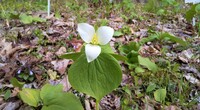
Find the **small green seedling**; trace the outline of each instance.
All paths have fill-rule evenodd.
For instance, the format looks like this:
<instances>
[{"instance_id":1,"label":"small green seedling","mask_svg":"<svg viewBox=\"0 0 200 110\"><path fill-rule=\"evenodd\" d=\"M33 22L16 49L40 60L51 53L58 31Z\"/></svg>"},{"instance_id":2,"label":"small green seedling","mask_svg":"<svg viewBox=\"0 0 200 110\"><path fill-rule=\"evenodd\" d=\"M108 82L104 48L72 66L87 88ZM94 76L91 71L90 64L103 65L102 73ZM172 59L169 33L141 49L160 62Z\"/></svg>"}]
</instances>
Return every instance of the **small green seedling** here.
<instances>
[{"instance_id":1,"label":"small green seedling","mask_svg":"<svg viewBox=\"0 0 200 110\"><path fill-rule=\"evenodd\" d=\"M41 18L36 16L32 16L24 14L21 14L19 17L20 21L25 24L30 24L34 22L46 22L46 19Z\"/></svg>"},{"instance_id":2,"label":"small green seedling","mask_svg":"<svg viewBox=\"0 0 200 110\"><path fill-rule=\"evenodd\" d=\"M57 85L53 86L49 84L45 84L41 89L41 90L36 89L24 88L19 92L19 95L23 102L28 104L29 105L33 107L37 107L42 106L42 109L40 110L83 110L83 108L80 101L71 93L63 92L63 86L61 85Z\"/></svg>"}]
</instances>

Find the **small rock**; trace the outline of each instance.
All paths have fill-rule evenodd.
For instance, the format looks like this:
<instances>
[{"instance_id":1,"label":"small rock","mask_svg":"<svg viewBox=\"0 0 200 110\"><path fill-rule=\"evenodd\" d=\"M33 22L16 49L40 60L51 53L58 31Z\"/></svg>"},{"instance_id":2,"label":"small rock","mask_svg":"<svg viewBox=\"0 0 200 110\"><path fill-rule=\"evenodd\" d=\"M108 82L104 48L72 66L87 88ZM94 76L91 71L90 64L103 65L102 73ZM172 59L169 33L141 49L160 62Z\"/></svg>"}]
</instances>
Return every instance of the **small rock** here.
<instances>
[{"instance_id":1,"label":"small rock","mask_svg":"<svg viewBox=\"0 0 200 110\"><path fill-rule=\"evenodd\" d=\"M168 57L172 57L174 55L170 53L166 53L167 58Z\"/></svg>"},{"instance_id":2,"label":"small rock","mask_svg":"<svg viewBox=\"0 0 200 110\"><path fill-rule=\"evenodd\" d=\"M14 102L9 102L5 107L3 110L15 110L20 106L22 102L21 101L18 101Z\"/></svg>"},{"instance_id":3,"label":"small rock","mask_svg":"<svg viewBox=\"0 0 200 110\"><path fill-rule=\"evenodd\" d=\"M178 56L178 59L185 63L189 63L193 55L192 51L189 49L187 50L185 50L181 52Z\"/></svg>"},{"instance_id":4,"label":"small rock","mask_svg":"<svg viewBox=\"0 0 200 110\"><path fill-rule=\"evenodd\" d=\"M200 85L200 81L196 78L194 77L190 74L187 74L183 76L190 82L190 83Z\"/></svg>"},{"instance_id":5,"label":"small rock","mask_svg":"<svg viewBox=\"0 0 200 110\"><path fill-rule=\"evenodd\" d=\"M184 50L182 53L186 58L191 59L193 55L192 51L189 49L188 50Z\"/></svg>"}]
</instances>

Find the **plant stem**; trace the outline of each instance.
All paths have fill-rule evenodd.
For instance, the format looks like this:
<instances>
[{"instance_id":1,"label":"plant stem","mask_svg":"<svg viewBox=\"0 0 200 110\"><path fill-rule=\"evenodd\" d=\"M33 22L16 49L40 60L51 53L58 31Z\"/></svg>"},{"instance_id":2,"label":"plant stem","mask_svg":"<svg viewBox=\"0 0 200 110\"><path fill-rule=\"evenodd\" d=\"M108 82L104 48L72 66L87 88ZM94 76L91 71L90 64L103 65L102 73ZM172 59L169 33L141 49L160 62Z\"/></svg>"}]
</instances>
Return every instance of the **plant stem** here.
<instances>
[{"instance_id":1,"label":"plant stem","mask_svg":"<svg viewBox=\"0 0 200 110\"><path fill-rule=\"evenodd\" d=\"M96 110L99 110L99 102L100 101L96 100Z\"/></svg>"},{"instance_id":2,"label":"plant stem","mask_svg":"<svg viewBox=\"0 0 200 110\"><path fill-rule=\"evenodd\" d=\"M48 9L47 12L49 17L50 15L50 9L51 5L50 0L48 0L48 7L47 5Z\"/></svg>"}]
</instances>

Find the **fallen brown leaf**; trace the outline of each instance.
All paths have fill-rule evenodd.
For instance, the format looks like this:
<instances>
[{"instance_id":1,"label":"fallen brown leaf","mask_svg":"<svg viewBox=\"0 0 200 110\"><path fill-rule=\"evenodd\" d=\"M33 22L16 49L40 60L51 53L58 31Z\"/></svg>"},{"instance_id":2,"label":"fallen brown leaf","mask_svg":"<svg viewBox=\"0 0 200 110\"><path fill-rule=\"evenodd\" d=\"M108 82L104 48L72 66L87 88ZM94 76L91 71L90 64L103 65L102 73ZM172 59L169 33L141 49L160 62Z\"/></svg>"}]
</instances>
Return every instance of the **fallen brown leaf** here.
<instances>
[{"instance_id":1,"label":"fallen brown leaf","mask_svg":"<svg viewBox=\"0 0 200 110\"><path fill-rule=\"evenodd\" d=\"M51 61L51 64L55 65L54 66L54 70L57 70L61 75L64 74L69 63L69 60L65 59L61 60L57 60Z\"/></svg>"}]
</instances>

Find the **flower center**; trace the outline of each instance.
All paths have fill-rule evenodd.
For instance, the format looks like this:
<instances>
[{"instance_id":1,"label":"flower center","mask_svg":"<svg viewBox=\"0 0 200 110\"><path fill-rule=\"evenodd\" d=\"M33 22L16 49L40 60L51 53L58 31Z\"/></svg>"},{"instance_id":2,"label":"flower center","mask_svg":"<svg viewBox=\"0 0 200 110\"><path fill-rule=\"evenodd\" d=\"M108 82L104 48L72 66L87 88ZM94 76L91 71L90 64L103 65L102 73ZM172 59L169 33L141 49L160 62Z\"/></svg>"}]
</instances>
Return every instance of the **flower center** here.
<instances>
[{"instance_id":1,"label":"flower center","mask_svg":"<svg viewBox=\"0 0 200 110\"><path fill-rule=\"evenodd\" d=\"M92 39L91 43L95 45L99 44L98 43L98 39L96 33L95 33Z\"/></svg>"}]
</instances>

